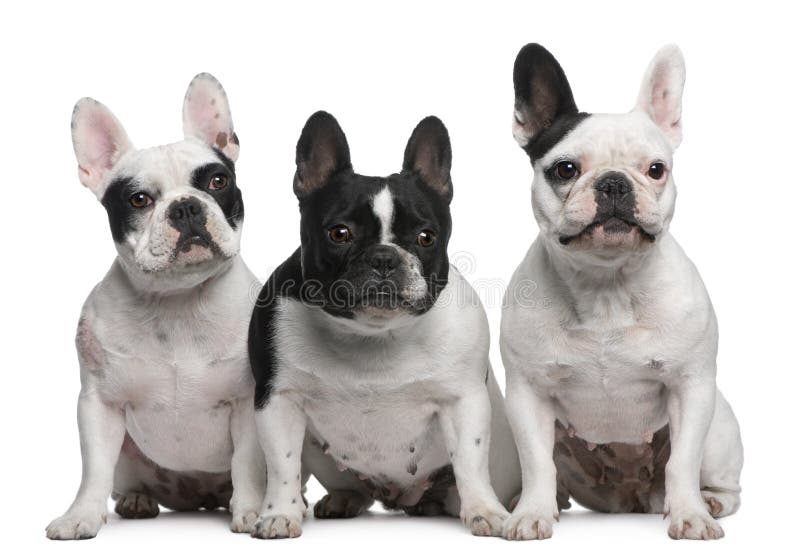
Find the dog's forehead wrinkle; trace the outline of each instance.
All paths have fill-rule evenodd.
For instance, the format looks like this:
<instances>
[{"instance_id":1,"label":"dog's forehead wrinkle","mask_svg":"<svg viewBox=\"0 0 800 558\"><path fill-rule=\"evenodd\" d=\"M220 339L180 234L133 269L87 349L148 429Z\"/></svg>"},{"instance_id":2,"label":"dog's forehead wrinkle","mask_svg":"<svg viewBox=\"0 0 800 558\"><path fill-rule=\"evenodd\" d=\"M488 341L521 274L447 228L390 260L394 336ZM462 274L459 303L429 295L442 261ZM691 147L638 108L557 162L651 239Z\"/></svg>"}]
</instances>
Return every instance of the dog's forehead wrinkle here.
<instances>
[{"instance_id":1,"label":"dog's forehead wrinkle","mask_svg":"<svg viewBox=\"0 0 800 558\"><path fill-rule=\"evenodd\" d=\"M552 165L560 157L573 157L584 160L592 164L619 163L630 164L633 159L658 158L669 160L671 151L666 140L661 132L644 114L635 111L627 114L593 114L586 118L549 151L542 160Z\"/></svg>"}]
</instances>

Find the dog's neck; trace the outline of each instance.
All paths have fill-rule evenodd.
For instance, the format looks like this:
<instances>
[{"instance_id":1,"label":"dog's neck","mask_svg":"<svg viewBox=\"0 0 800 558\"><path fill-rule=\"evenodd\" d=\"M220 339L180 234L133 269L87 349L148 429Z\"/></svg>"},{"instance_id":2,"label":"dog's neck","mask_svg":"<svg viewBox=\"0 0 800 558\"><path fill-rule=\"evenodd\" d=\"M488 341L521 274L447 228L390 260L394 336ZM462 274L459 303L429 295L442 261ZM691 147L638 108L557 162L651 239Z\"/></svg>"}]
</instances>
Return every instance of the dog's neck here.
<instances>
[{"instance_id":1,"label":"dog's neck","mask_svg":"<svg viewBox=\"0 0 800 558\"><path fill-rule=\"evenodd\" d=\"M655 271L661 250L660 243L663 237L659 237L646 251L606 258L571 253L554 243L543 241L550 265L559 283L564 285L571 299L576 321L586 327L616 328L634 326L639 320L642 307L648 297L649 286L657 289L657 285L649 285L651 278L659 274Z\"/></svg>"},{"instance_id":2,"label":"dog's neck","mask_svg":"<svg viewBox=\"0 0 800 558\"><path fill-rule=\"evenodd\" d=\"M221 263L212 271L207 270L195 273L177 273L173 275L165 275L145 274L138 270L132 269L119 256L115 261L112 270L119 278L122 285L129 293L147 304L160 304L179 307L181 306L190 307L200 302L215 290L216 286L225 279L234 267L241 263L241 256L237 255Z\"/></svg>"}]
</instances>

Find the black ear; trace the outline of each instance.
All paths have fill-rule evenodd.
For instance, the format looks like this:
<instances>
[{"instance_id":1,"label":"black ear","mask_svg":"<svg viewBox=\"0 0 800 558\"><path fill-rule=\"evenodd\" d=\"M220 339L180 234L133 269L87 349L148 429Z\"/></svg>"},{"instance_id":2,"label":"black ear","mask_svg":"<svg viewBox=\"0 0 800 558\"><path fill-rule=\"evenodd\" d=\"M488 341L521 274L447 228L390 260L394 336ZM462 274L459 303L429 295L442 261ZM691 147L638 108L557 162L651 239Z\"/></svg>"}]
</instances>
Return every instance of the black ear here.
<instances>
[{"instance_id":1,"label":"black ear","mask_svg":"<svg viewBox=\"0 0 800 558\"><path fill-rule=\"evenodd\" d=\"M511 130L517 142L524 148L533 142L558 119L563 116L577 115L578 112L569 83L562 68L552 54L539 44L531 43L521 49L515 61L513 75L515 94L514 117Z\"/></svg>"},{"instance_id":2,"label":"black ear","mask_svg":"<svg viewBox=\"0 0 800 558\"><path fill-rule=\"evenodd\" d=\"M297 144L296 151L296 162L297 168L294 180L294 192L299 198L305 196L326 184L330 178L339 172L352 169L348 144L344 133L335 118L329 113L322 111L318 111L307 120Z\"/></svg>"},{"instance_id":3,"label":"black ear","mask_svg":"<svg viewBox=\"0 0 800 558\"><path fill-rule=\"evenodd\" d=\"M425 183L443 197L448 204L452 199L453 192L450 174L452 159L451 145L448 132L441 120L433 115L421 120L412 133L405 150L403 165L403 170L413 172L419 175Z\"/></svg>"}]
</instances>

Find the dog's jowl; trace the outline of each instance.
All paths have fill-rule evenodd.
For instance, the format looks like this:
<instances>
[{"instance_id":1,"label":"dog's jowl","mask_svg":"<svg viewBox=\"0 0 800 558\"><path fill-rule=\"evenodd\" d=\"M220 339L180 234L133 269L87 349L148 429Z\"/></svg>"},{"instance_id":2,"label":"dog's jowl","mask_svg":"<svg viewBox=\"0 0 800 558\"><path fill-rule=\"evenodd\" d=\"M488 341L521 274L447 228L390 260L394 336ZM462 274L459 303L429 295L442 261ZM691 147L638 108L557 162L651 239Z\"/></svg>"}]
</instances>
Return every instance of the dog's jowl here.
<instances>
[{"instance_id":1,"label":"dog's jowl","mask_svg":"<svg viewBox=\"0 0 800 558\"><path fill-rule=\"evenodd\" d=\"M346 137L333 116L320 111L308 120L297 145L294 191L300 201L301 247L274 272L262 291L251 321L249 346L256 383L256 422L268 469L268 490L253 536L267 538L298 537L306 505L301 496L301 463L329 492L314 508L316 518L353 517L376 501L414 515L458 514L475 535L499 535L507 515L505 507L519 488L518 461L499 390L488 361L489 333L486 317L475 291L448 262L447 247L451 229L449 205L452 197L450 141L444 125L432 116L419 123L408 142L401 172L385 177L362 176L353 171Z\"/></svg>"},{"instance_id":2,"label":"dog's jowl","mask_svg":"<svg viewBox=\"0 0 800 558\"><path fill-rule=\"evenodd\" d=\"M84 472L77 496L67 512L47 526L47 536L56 539L93 538L106 518L108 497L113 493L117 514L127 518L153 517L159 513L159 505L176 510L231 508L233 530L250 532L263 496L266 472L255 434L252 397L254 387L246 344L255 278L238 255L244 208L234 169L239 147L225 93L214 77L201 73L190 83L183 107L185 141L141 150L134 148L119 121L105 106L89 98L78 101L73 112L72 133L80 180L105 206L118 255L107 274L90 294L82 310L76 338L82 385L77 407Z\"/></svg>"},{"instance_id":3,"label":"dog's jowl","mask_svg":"<svg viewBox=\"0 0 800 558\"><path fill-rule=\"evenodd\" d=\"M739 476L743 461L739 427L730 407L716 387L717 324L711 303L698 272L668 231L676 200L672 153L681 141L681 99L685 74L683 56L675 46L659 50L646 72L634 109L626 114L612 115L579 113L564 72L550 53L533 43L520 50L513 71L515 95L513 133L533 165L532 206L541 232L511 280L502 317L500 348L506 370L509 419L517 442L525 481L520 499L503 530L508 539L550 538L554 521L572 498L591 509L608 512L663 512L669 516L669 535L674 538L713 539L724 535L716 519L735 512L739 505ZM520 285L536 284L532 299Z\"/></svg>"}]
</instances>

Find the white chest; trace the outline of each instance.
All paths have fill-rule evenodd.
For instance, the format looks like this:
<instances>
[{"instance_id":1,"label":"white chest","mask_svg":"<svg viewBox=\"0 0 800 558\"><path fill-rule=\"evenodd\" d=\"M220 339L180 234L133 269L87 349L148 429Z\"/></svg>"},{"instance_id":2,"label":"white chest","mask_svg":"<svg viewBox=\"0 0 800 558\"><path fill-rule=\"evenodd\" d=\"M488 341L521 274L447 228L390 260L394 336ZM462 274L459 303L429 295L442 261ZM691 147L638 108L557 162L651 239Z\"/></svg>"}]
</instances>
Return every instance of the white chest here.
<instances>
[{"instance_id":1,"label":"white chest","mask_svg":"<svg viewBox=\"0 0 800 558\"><path fill-rule=\"evenodd\" d=\"M98 384L105 399L125 407L127 430L142 451L159 465L178 471L195 471L221 472L229 470L232 447L230 432L231 404L233 400L252 396L253 385L243 335L232 335L225 339L204 327L188 327L183 323L164 320L139 328L102 327L98 333L99 342L103 349L106 365Z\"/></svg>"},{"instance_id":2,"label":"white chest","mask_svg":"<svg viewBox=\"0 0 800 558\"><path fill-rule=\"evenodd\" d=\"M450 462L439 425L438 403L426 393L433 387L424 382L395 386L337 385L317 379L306 377L306 388L302 397L303 407L309 422L309 429L317 441L342 469L346 468L384 484L390 483L403 487L411 486Z\"/></svg>"},{"instance_id":3,"label":"white chest","mask_svg":"<svg viewBox=\"0 0 800 558\"><path fill-rule=\"evenodd\" d=\"M649 438L667 422L666 403L666 390L663 379L670 369L670 361L653 338L653 332L641 328L633 327L599 333L584 330L564 331L554 358L545 359L541 374L534 379L534 383L551 394L555 401L559 418L564 424L569 425L583 438L596 443L619 442L638 443Z\"/></svg>"}]
</instances>

